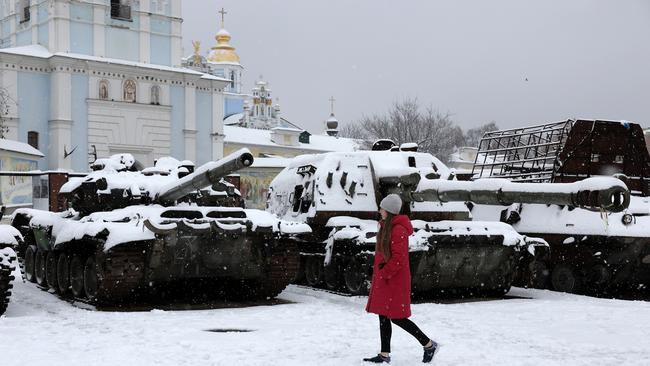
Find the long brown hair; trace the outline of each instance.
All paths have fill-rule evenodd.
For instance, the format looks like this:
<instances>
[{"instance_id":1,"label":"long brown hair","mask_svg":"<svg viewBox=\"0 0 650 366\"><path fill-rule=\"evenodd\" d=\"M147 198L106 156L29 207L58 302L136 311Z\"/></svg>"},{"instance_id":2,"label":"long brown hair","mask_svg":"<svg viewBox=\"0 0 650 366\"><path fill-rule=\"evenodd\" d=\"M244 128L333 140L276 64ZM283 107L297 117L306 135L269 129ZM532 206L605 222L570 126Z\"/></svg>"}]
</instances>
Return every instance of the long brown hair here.
<instances>
[{"instance_id":1,"label":"long brown hair","mask_svg":"<svg viewBox=\"0 0 650 366\"><path fill-rule=\"evenodd\" d=\"M375 251L382 253L382 254L387 262L390 257L390 253L391 235L394 215L391 213L387 213L387 216L379 230L377 237Z\"/></svg>"}]
</instances>

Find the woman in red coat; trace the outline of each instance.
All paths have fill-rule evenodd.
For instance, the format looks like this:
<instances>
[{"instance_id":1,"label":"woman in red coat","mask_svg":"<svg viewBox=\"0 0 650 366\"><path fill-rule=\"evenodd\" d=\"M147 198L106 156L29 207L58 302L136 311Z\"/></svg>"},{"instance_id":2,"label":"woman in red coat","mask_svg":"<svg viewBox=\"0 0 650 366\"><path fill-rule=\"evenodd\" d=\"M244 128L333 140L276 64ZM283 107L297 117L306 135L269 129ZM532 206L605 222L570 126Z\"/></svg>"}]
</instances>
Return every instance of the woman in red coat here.
<instances>
[{"instance_id":1,"label":"woman in red coat","mask_svg":"<svg viewBox=\"0 0 650 366\"><path fill-rule=\"evenodd\" d=\"M381 218L375 253L371 288L367 304L366 311L379 315L380 325L381 351L377 356L363 360L376 363L390 362L390 342L392 331L391 321L415 337L424 348L423 362L430 362L438 349L438 345L426 335L408 318L411 314L410 304L411 286L411 278L409 264L409 255L408 238L414 232L409 219L406 215L400 215L402 204L401 198L396 194L390 194L383 199L380 204L380 211Z\"/></svg>"}]
</instances>

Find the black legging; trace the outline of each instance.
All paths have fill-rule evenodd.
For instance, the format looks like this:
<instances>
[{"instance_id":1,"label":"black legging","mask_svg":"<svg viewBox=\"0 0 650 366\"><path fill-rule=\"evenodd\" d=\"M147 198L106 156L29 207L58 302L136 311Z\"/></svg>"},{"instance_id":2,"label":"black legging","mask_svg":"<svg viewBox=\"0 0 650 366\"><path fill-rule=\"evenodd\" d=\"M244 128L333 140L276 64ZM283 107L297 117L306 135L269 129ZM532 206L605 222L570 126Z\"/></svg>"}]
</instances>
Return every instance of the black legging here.
<instances>
[{"instance_id":1,"label":"black legging","mask_svg":"<svg viewBox=\"0 0 650 366\"><path fill-rule=\"evenodd\" d=\"M392 331L391 321L406 331L417 339L422 346L426 346L431 339L423 333L418 327L417 325L407 318L399 319L390 319L384 315L379 315L380 325L381 352L390 353L390 346Z\"/></svg>"}]
</instances>

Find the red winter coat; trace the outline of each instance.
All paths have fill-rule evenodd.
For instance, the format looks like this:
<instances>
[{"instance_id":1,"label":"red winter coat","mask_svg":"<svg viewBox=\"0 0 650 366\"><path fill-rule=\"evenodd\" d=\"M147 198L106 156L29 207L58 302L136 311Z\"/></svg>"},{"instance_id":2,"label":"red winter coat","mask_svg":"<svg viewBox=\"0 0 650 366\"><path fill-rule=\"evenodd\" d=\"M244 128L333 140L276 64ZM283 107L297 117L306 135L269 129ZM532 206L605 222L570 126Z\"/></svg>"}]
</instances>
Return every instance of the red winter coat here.
<instances>
[{"instance_id":1,"label":"red winter coat","mask_svg":"<svg viewBox=\"0 0 650 366\"><path fill-rule=\"evenodd\" d=\"M385 316L392 319L408 318L411 314L410 306L411 302L411 279L409 261L408 237L414 232L410 221L406 215L398 215L393 218L390 249L391 255L387 263L382 253L376 252L374 260L372 282L367 304L366 311ZM384 266L380 270L379 265L385 262Z\"/></svg>"}]
</instances>

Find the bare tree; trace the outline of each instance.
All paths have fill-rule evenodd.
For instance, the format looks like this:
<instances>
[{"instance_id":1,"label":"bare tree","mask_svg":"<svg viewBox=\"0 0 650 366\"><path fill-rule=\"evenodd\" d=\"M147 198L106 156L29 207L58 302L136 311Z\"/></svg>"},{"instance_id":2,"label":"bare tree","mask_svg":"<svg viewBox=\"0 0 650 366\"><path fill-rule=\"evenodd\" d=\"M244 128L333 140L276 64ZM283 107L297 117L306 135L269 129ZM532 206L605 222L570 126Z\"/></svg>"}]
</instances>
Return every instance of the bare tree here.
<instances>
[{"instance_id":1,"label":"bare tree","mask_svg":"<svg viewBox=\"0 0 650 366\"><path fill-rule=\"evenodd\" d=\"M443 114L431 107L422 110L417 99L407 99L394 103L386 113L364 116L357 122L347 126L341 130L341 136L361 138L371 141L379 139L390 139L399 145L403 143L414 142L419 145L419 151L431 153L446 162L456 146L462 145L463 139L463 132L451 119L450 114Z\"/></svg>"},{"instance_id":2,"label":"bare tree","mask_svg":"<svg viewBox=\"0 0 650 366\"><path fill-rule=\"evenodd\" d=\"M492 122L487 123L475 128L467 130L465 137L465 145L468 146L478 147L479 142L483 135L487 132L495 131L499 129L495 121L490 121Z\"/></svg>"},{"instance_id":3,"label":"bare tree","mask_svg":"<svg viewBox=\"0 0 650 366\"><path fill-rule=\"evenodd\" d=\"M9 94L7 90L3 88L0 88L0 138L5 138L9 130L8 126L6 124L6 117L9 113L10 106L13 101Z\"/></svg>"}]
</instances>

